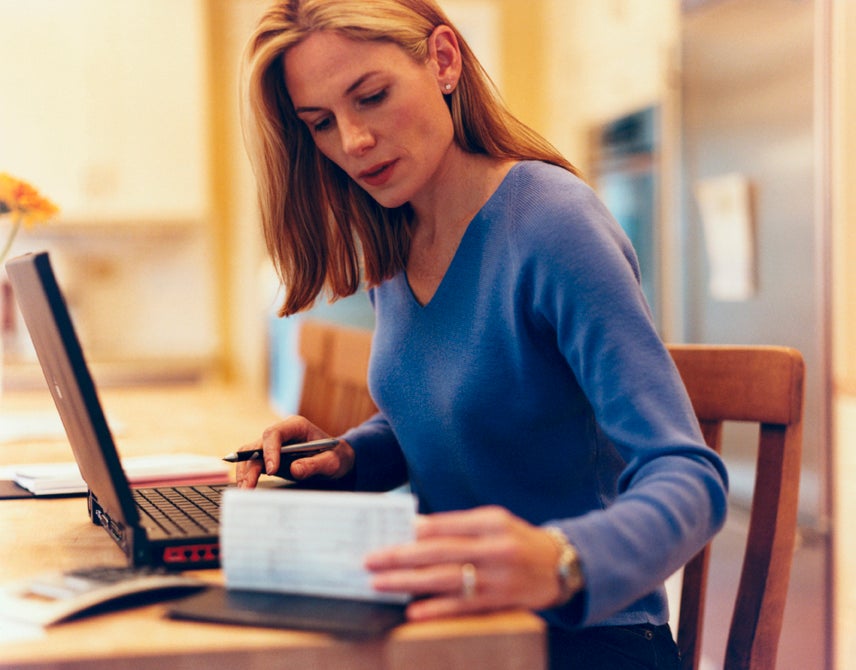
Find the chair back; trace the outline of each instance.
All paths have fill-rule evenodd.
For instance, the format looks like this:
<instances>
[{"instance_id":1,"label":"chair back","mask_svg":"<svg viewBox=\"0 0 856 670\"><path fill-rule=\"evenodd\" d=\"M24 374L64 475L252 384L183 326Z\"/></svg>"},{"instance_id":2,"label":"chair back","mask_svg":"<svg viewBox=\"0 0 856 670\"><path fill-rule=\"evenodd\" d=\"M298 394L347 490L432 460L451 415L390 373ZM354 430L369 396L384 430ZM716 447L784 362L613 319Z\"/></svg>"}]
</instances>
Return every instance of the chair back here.
<instances>
[{"instance_id":1,"label":"chair back","mask_svg":"<svg viewBox=\"0 0 856 670\"><path fill-rule=\"evenodd\" d=\"M795 544L801 456L804 383L804 361L799 351L785 347L749 346L670 345L669 349L687 389L707 444L720 454L723 421L754 422L759 424L759 440L747 542L727 640L724 670L748 669L767 670L774 669ZM710 547L709 543L684 568L677 638L684 670L697 670L700 661Z\"/></svg>"},{"instance_id":2,"label":"chair back","mask_svg":"<svg viewBox=\"0 0 856 670\"><path fill-rule=\"evenodd\" d=\"M367 377L372 334L370 330L344 326L313 319L306 319L300 324L299 345L299 355L305 366L298 412L331 435L337 436L373 415L377 410L368 392Z\"/></svg>"}]
</instances>

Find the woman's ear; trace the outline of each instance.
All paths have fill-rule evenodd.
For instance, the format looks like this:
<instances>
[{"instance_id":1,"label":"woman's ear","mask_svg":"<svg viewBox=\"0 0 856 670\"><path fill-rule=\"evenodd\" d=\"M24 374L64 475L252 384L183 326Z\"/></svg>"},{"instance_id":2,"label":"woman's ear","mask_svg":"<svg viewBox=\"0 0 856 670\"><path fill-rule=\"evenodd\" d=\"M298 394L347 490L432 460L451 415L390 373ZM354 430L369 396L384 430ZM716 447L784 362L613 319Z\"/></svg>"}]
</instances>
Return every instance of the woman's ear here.
<instances>
[{"instance_id":1,"label":"woman's ear","mask_svg":"<svg viewBox=\"0 0 856 670\"><path fill-rule=\"evenodd\" d=\"M438 84L445 95L451 93L457 85L460 78L462 65L460 47L455 33L449 26L441 25L434 29L429 38L429 60L434 66Z\"/></svg>"}]
</instances>

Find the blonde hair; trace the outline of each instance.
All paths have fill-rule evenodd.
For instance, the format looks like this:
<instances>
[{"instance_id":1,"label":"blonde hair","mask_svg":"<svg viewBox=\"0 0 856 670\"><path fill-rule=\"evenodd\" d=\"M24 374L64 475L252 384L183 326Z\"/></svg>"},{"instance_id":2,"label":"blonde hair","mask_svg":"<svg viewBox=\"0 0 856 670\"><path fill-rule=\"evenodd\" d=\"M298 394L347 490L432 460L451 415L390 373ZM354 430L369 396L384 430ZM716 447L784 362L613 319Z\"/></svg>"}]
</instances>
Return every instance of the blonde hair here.
<instances>
[{"instance_id":1,"label":"blonde hair","mask_svg":"<svg viewBox=\"0 0 856 670\"><path fill-rule=\"evenodd\" d=\"M243 119L246 144L257 182L259 204L267 249L286 291L279 315L286 316L310 307L324 289L332 300L356 293L363 279L372 287L405 268L409 249L411 213L407 205L391 210L380 205L319 151L305 125L297 117L285 86L283 57L288 50L316 31L333 31L352 39L395 43L420 63L428 59L428 38L438 25L448 25L455 33L462 53L462 71L457 86L447 98L454 128L454 140L466 151L502 159L543 160L577 173L574 167L545 140L514 117L501 102L491 81L461 35L433 0L277 0L266 10L249 42L244 62L246 95Z\"/></svg>"}]
</instances>

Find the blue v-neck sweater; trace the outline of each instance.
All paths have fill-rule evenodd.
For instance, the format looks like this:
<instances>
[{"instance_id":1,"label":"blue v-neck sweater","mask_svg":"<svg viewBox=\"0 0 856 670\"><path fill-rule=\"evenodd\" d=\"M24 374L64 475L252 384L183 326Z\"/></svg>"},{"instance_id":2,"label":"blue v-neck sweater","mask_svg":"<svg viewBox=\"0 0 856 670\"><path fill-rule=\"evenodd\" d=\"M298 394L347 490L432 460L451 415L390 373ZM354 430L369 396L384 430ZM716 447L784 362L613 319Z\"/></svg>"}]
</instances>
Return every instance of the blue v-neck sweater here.
<instances>
[{"instance_id":1,"label":"blue v-neck sweater","mask_svg":"<svg viewBox=\"0 0 856 670\"><path fill-rule=\"evenodd\" d=\"M385 491L408 479L424 513L497 504L536 525L558 525L577 548L587 584L583 609L562 608L541 614L559 626L601 624L664 623L669 618L662 581L694 555L721 526L726 512L726 474L720 459L705 445L677 371L656 332L640 287L638 264L628 239L588 186L567 171L541 162L518 163L469 225L450 266L428 305L418 304L402 272L371 291L376 321L368 384L381 413L343 436L355 448L357 489Z\"/></svg>"}]
</instances>

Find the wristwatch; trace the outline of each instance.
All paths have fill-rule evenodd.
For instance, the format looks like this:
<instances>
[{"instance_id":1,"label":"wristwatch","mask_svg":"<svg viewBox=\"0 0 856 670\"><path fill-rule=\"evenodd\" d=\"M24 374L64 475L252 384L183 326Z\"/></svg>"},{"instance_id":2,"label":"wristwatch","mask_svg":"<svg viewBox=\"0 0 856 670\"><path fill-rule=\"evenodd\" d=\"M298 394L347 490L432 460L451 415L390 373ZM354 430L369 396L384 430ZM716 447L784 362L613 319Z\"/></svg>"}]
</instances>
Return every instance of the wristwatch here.
<instances>
[{"instance_id":1,"label":"wristwatch","mask_svg":"<svg viewBox=\"0 0 856 670\"><path fill-rule=\"evenodd\" d=\"M549 534L559 550L559 557L555 569L561 592L560 604L564 604L584 588L584 580L577 552L564 533L558 527L548 526L543 529Z\"/></svg>"}]
</instances>

